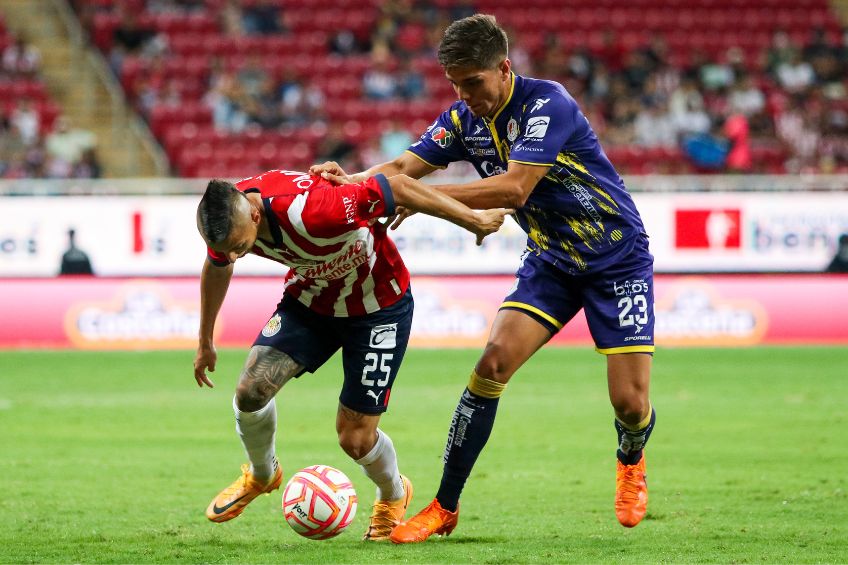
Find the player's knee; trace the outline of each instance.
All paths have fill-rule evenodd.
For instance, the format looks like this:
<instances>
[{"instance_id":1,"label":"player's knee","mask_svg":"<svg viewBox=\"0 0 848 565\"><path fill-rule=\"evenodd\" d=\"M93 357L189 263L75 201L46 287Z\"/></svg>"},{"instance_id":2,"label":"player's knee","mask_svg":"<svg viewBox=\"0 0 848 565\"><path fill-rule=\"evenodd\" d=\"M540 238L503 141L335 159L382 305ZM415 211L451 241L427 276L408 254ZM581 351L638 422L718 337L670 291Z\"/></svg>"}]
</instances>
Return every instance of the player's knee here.
<instances>
[{"instance_id":1,"label":"player's knee","mask_svg":"<svg viewBox=\"0 0 848 565\"><path fill-rule=\"evenodd\" d=\"M503 346L497 343L488 343L483 354L478 362L475 370L481 378L503 383L508 382L513 372L511 368L511 364L507 362L508 358L508 352Z\"/></svg>"},{"instance_id":2,"label":"player's knee","mask_svg":"<svg viewBox=\"0 0 848 565\"><path fill-rule=\"evenodd\" d=\"M643 420L650 406L648 401L636 395L632 395L613 398L612 402L617 418L628 424L636 424Z\"/></svg>"},{"instance_id":3,"label":"player's knee","mask_svg":"<svg viewBox=\"0 0 848 565\"><path fill-rule=\"evenodd\" d=\"M236 396L236 404L241 412L254 412L263 408L271 399L273 395L269 394L260 387L252 383L248 383L240 382L236 389L235 398Z\"/></svg>"}]
</instances>

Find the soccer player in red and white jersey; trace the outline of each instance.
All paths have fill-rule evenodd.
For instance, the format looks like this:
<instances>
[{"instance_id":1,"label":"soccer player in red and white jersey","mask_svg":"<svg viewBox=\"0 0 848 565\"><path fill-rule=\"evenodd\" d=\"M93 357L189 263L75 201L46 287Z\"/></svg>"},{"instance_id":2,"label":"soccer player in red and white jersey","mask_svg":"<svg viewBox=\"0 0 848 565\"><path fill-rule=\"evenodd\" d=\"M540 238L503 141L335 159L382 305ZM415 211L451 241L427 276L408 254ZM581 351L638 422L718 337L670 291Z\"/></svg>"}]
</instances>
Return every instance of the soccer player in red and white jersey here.
<instances>
[{"instance_id":1,"label":"soccer player in red and white jersey","mask_svg":"<svg viewBox=\"0 0 848 565\"><path fill-rule=\"evenodd\" d=\"M389 436L378 428L380 417L387 408L393 383L408 344L413 308L408 272L384 226L375 219L395 215L396 206L444 218L476 234L478 245L485 236L498 230L510 209L496 209L477 212L405 175L372 177L360 183L341 185L305 173L275 170L231 184L221 180L211 180L197 210L197 227L209 249L201 276L201 315L199 344L193 368L198 386L214 386L205 371L214 371L217 357L213 342L214 323L225 297L236 260L250 252L291 267L285 278L283 298L253 344L238 382L233 403L237 429L251 464L242 466L242 475L210 503L206 517L218 523L237 517L257 495L279 489L283 474L275 455L276 407L273 396L291 379L316 370L341 348L343 356L344 378L335 425L341 447L377 486L377 498L364 540L385 540L403 517L412 495L412 484L399 473L395 449Z\"/></svg>"}]
</instances>

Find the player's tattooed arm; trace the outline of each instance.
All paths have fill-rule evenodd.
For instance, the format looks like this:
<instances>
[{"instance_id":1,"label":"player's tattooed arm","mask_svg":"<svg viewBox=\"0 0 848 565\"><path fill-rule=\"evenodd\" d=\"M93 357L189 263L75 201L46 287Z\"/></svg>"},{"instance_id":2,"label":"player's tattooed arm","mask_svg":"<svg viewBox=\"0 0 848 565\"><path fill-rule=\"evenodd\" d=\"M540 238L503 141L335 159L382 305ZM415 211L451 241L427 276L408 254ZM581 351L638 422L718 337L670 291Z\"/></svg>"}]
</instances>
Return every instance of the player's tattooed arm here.
<instances>
[{"instance_id":1,"label":"player's tattooed arm","mask_svg":"<svg viewBox=\"0 0 848 565\"><path fill-rule=\"evenodd\" d=\"M285 353L268 346L253 346L250 351L241 375L238 387L239 391L239 408L243 411L255 411L260 409L271 400L287 381L301 373L305 368Z\"/></svg>"}]
</instances>

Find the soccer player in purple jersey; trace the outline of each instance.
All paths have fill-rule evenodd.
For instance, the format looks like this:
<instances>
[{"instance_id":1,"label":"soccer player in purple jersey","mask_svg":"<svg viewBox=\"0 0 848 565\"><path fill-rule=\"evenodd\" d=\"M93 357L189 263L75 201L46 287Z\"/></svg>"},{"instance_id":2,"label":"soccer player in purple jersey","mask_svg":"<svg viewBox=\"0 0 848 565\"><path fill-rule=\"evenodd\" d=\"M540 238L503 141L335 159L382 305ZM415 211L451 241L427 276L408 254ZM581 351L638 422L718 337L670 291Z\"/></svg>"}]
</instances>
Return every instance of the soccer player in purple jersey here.
<instances>
[{"instance_id":1,"label":"soccer player in purple jersey","mask_svg":"<svg viewBox=\"0 0 848 565\"><path fill-rule=\"evenodd\" d=\"M454 413L446 445L442 480L434 501L413 518L395 528L390 538L397 543L420 542L435 534L449 534L457 524L460 493L493 428L498 402L512 374L583 308L598 352L606 355L608 386L618 443L615 511L620 524L633 528L647 512L647 491L644 449L656 417L649 398L649 382L654 345L653 258L649 252L647 235L634 203L578 105L561 84L514 75L509 58L507 36L494 17L479 14L453 22L445 32L438 51L439 61L458 98L406 152L392 160L350 177L333 161L310 169L332 180L356 182L375 174L404 174L418 179L455 161L470 161L481 177L480 181L432 187L474 208L515 207L514 217L529 237L514 284L495 317L487 344Z\"/></svg>"}]
</instances>

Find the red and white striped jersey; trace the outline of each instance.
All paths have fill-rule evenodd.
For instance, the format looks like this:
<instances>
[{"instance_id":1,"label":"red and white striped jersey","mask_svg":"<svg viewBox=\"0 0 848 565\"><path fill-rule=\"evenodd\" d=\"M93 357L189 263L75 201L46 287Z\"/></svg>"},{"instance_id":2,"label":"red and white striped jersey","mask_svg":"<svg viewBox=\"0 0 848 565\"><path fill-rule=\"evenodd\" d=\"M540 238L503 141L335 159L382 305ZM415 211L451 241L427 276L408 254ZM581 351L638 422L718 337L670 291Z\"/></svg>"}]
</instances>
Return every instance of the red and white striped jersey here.
<instances>
[{"instance_id":1,"label":"red and white striped jersey","mask_svg":"<svg viewBox=\"0 0 848 565\"><path fill-rule=\"evenodd\" d=\"M388 236L385 227L370 220L394 214L395 206L390 186L384 175L377 175L359 184L336 185L320 177L294 171L274 170L239 181L236 186L241 192L260 192L273 241L257 240L250 252L291 267L285 278L285 292L319 314L342 317L362 315L390 306L404 294L409 285L409 274L394 244ZM217 266L228 265L226 256L208 248L209 259Z\"/></svg>"}]
</instances>

